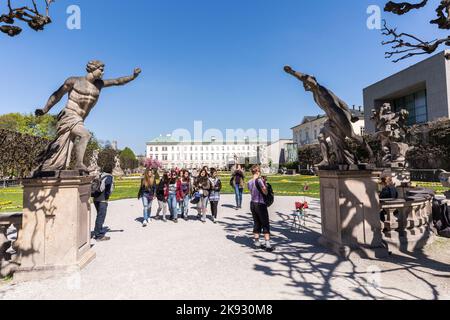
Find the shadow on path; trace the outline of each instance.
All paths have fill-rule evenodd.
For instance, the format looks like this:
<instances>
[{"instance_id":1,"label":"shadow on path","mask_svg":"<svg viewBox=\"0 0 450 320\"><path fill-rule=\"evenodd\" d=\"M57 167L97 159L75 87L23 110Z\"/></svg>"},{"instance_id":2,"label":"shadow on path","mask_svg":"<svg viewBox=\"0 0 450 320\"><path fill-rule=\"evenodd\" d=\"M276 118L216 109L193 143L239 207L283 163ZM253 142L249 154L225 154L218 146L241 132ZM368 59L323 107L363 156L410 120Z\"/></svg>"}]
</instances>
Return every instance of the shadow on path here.
<instances>
[{"instance_id":1,"label":"shadow on path","mask_svg":"<svg viewBox=\"0 0 450 320\"><path fill-rule=\"evenodd\" d=\"M439 299L440 295L436 287L425 278L433 277L450 279L450 268L447 264L429 259L424 252L418 252L408 256L398 256L394 255L383 261L374 261L353 259L345 260L336 256L327 249L318 244L321 230L320 219L320 204L317 200L312 202L310 206L311 210L307 220L308 227L302 229L301 233L291 232L292 218L289 213L277 212L275 220L271 225L273 238L276 248L275 253L268 253L253 249L252 233L253 223L250 214L241 214L225 219L222 224L227 233L227 239L255 251L249 251L250 255L260 261L253 266L256 271L261 272L270 277L281 277L285 279L288 286L297 289L299 296L322 300L329 299L423 299L423 295L401 289L403 277L406 273L425 284L434 299ZM383 286L379 280L390 273L395 272L400 275L397 287ZM389 264L389 267L378 267L379 264Z\"/></svg>"}]
</instances>

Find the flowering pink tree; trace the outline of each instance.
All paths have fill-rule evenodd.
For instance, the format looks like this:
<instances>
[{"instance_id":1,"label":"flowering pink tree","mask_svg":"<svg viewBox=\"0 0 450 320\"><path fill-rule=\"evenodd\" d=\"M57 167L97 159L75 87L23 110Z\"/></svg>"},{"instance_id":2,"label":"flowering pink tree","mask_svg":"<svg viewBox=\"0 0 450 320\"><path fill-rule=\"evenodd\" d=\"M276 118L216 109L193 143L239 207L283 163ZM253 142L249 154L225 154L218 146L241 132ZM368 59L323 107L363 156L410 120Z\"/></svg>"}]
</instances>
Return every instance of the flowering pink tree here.
<instances>
[{"instance_id":1,"label":"flowering pink tree","mask_svg":"<svg viewBox=\"0 0 450 320\"><path fill-rule=\"evenodd\" d=\"M147 158L144 162L144 166L149 169L157 170L162 168L162 166L161 162L155 159L149 158Z\"/></svg>"}]
</instances>

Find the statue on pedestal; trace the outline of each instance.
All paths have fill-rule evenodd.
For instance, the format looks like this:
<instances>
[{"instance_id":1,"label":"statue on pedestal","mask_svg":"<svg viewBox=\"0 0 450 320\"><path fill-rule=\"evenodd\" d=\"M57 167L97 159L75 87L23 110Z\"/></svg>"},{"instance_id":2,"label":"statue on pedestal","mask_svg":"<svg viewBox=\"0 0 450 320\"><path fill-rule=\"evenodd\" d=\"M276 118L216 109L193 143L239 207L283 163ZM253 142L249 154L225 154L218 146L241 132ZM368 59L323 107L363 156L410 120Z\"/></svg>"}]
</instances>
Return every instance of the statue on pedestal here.
<instances>
[{"instance_id":1,"label":"statue on pedestal","mask_svg":"<svg viewBox=\"0 0 450 320\"><path fill-rule=\"evenodd\" d=\"M90 161L90 165L88 169L89 172L91 176L98 176L100 173L101 168L99 167L98 162L99 154L99 150L94 150Z\"/></svg>"},{"instance_id":2,"label":"statue on pedestal","mask_svg":"<svg viewBox=\"0 0 450 320\"><path fill-rule=\"evenodd\" d=\"M354 132L352 123L356 123L359 119L353 116L347 104L338 97L331 91L318 83L315 77L295 71L287 65L284 69L286 73L290 74L303 82L305 90L313 93L314 99L319 107L324 110L328 118L320 134L319 138L323 160L317 167L327 168L335 166L349 168L350 166L359 164L357 157L350 149L346 140L349 139L367 151L371 163L374 162L374 155L372 150L364 138ZM331 145L327 140L331 140ZM334 154L334 158L330 157Z\"/></svg>"},{"instance_id":3,"label":"statue on pedestal","mask_svg":"<svg viewBox=\"0 0 450 320\"><path fill-rule=\"evenodd\" d=\"M34 175L47 171L55 171L66 170L69 165L73 146L75 146L75 156L76 160L75 169L84 172L89 172L87 167L83 163L86 148L91 136L90 132L84 127L84 122L92 109L96 104L103 88L124 85L136 79L142 71L137 67L131 76L108 80L102 80L105 66L101 61L90 61L86 67L87 75L83 77L70 77L65 82L50 98L44 108L35 110L36 116L41 116L47 113L68 93L68 101L66 106L58 116L57 129L57 137L39 157L39 165L34 172Z\"/></svg>"},{"instance_id":4,"label":"statue on pedestal","mask_svg":"<svg viewBox=\"0 0 450 320\"><path fill-rule=\"evenodd\" d=\"M120 176L118 177L124 176L125 173L121 167L120 157L121 156L117 155L115 157L115 167L112 174L115 176Z\"/></svg>"},{"instance_id":5,"label":"statue on pedestal","mask_svg":"<svg viewBox=\"0 0 450 320\"><path fill-rule=\"evenodd\" d=\"M399 168L406 168L406 155L409 149L409 145L405 142L408 131L406 124L406 121L409 115L408 111L403 109L399 112L392 112L391 105L388 103L384 103L379 109L375 109L372 111L373 115L371 119L375 121L376 129L377 130L376 135L381 141L381 146L383 154L382 164L386 167Z\"/></svg>"}]
</instances>

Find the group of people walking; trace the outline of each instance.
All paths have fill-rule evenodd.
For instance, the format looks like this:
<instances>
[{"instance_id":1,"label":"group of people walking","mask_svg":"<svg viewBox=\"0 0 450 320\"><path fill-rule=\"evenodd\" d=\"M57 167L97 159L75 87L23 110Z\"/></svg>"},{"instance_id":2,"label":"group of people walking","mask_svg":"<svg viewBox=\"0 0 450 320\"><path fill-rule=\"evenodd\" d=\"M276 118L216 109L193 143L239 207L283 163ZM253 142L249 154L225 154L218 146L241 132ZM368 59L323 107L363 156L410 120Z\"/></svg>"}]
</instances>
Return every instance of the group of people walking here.
<instances>
[{"instance_id":1,"label":"group of people walking","mask_svg":"<svg viewBox=\"0 0 450 320\"><path fill-rule=\"evenodd\" d=\"M207 217L208 205L210 206L212 221L217 224L218 212L218 206L220 199L220 193L222 189L222 183L218 175L218 171L214 168L210 169L204 166L197 175L196 171L191 172L187 170L177 170L165 171L162 175L158 182L157 174L151 169L146 170L143 177L137 199L141 199L144 207L143 212L144 212L142 226L147 227L152 218L152 203L157 200L158 208L154 218L164 221L170 220L177 224L180 217L185 220L189 220L190 204L196 205L197 217L204 223L206 223ZM169 213L169 219L166 218Z\"/></svg>"},{"instance_id":2,"label":"group of people walking","mask_svg":"<svg viewBox=\"0 0 450 320\"><path fill-rule=\"evenodd\" d=\"M140 184L138 199L142 201L143 207L143 215L142 226L146 228L152 219L159 219L165 222L170 221L178 223L179 219L189 220L190 208L194 209L197 219L203 223L207 222L208 206L211 213L211 220L216 224L218 220L218 213L222 187L222 183L217 170L213 168L203 167L199 172L195 170L189 171L185 169L166 171L159 177L157 172L151 169L146 170ZM269 252L273 251L270 241L270 224L266 197L269 193L266 179L261 176L260 166L254 165L252 169L252 178L247 184L251 197L250 209L252 213L254 224L253 232L254 236L254 244L256 248L263 248ZM97 210L97 216L94 233L94 238L98 241L111 240L105 235L107 231L103 228L109 199L113 191L113 178L111 174L112 168L108 168L97 180L98 186L93 186L93 191L94 204ZM236 202L235 210L242 209L244 187L246 187L245 174L241 167L237 166L231 175L230 184L234 191ZM156 214L152 216L152 207L154 202L158 203ZM262 242L260 238L262 233L264 237Z\"/></svg>"}]
</instances>

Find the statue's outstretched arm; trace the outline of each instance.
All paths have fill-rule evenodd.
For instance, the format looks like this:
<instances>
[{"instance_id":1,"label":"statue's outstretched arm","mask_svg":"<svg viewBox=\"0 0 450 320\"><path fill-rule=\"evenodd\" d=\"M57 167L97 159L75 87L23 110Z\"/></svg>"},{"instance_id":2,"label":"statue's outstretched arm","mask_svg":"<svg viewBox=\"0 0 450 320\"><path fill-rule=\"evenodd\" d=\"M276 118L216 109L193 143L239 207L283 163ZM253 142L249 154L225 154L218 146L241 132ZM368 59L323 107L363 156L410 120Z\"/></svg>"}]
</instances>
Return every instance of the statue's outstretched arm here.
<instances>
[{"instance_id":1,"label":"statue's outstretched arm","mask_svg":"<svg viewBox=\"0 0 450 320\"><path fill-rule=\"evenodd\" d=\"M289 66L285 66L284 69L285 72L292 75L293 76L297 78L301 81L303 81L309 76L306 74L304 74L300 72L294 70Z\"/></svg>"},{"instance_id":2,"label":"statue's outstretched arm","mask_svg":"<svg viewBox=\"0 0 450 320\"><path fill-rule=\"evenodd\" d=\"M132 76L123 77L114 79L106 80L103 81L103 85L104 87L121 86L126 84L134 80L138 77L141 72L141 69L137 68L136 68Z\"/></svg>"},{"instance_id":3,"label":"statue's outstretched arm","mask_svg":"<svg viewBox=\"0 0 450 320\"><path fill-rule=\"evenodd\" d=\"M64 96L66 94L72 89L74 84L76 80L75 78L70 78L65 81L65 82L59 89L52 94L48 101L46 105L43 109L37 109L35 112L36 116L41 116L48 113Z\"/></svg>"}]
</instances>

